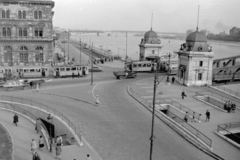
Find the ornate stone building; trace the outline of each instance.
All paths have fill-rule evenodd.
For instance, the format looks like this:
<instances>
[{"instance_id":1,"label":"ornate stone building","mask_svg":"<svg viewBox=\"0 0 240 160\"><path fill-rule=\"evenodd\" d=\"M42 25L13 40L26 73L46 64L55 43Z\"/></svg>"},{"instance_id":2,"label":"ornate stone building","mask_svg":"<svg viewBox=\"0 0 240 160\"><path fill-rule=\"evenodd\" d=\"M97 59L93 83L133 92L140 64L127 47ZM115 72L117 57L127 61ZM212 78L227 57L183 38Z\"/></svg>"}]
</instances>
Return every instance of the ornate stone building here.
<instances>
[{"instance_id":1,"label":"ornate stone building","mask_svg":"<svg viewBox=\"0 0 240 160\"><path fill-rule=\"evenodd\" d=\"M53 31L53 27L52 20L54 12L52 10L55 3L51 0L0 0L0 66L22 66L45 65L50 65L52 60L53 44L53 39L52 35Z\"/></svg>"},{"instance_id":2,"label":"ornate stone building","mask_svg":"<svg viewBox=\"0 0 240 160\"><path fill-rule=\"evenodd\" d=\"M140 61L149 60L153 60L157 58L158 57L162 56L160 51L162 47L163 47L159 38L158 37L157 33L152 30L152 27L151 30L145 33L144 37L139 45L140 49L139 59Z\"/></svg>"},{"instance_id":3,"label":"ornate stone building","mask_svg":"<svg viewBox=\"0 0 240 160\"><path fill-rule=\"evenodd\" d=\"M188 35L186 39L186 43L182 44L180 50L176 53L178 53L178 81L184 85L189 86L198 86L211 85L212 83L212 67L214 54L212 51L212 47L207 44L207 39L200 31L199 33L198 28L196 31Z\"/></svg>"}]
</instances>

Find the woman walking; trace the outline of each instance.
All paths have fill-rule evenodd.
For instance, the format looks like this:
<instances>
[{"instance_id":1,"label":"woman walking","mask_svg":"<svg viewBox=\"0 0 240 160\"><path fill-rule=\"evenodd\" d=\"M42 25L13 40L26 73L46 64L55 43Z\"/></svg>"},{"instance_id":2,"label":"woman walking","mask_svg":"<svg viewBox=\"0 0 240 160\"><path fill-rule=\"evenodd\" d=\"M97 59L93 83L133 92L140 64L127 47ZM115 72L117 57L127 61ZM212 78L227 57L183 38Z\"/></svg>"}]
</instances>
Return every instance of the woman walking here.
<instances>
[{"instance_id":1,"label":"woman walking","mask_svg":"<svg viewBox=\"0 0 240 160\"><path fill-rule=\"evenodd\" d=\"M44 146L44 140L42 136L43 135L40 135L39 142L39 148L41 151Z\"/></svg>"}]
</instances>

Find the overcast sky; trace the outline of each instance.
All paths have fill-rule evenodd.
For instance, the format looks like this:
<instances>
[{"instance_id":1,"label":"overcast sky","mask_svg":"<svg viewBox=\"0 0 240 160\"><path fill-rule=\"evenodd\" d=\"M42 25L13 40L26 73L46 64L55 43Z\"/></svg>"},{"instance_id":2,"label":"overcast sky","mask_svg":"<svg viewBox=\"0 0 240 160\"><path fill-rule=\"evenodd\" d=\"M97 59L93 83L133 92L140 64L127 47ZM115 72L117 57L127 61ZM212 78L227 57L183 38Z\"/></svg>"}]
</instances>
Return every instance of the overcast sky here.
<instances>
[{"instance_id":1,"label":"overcast sky","mask_svg":"<svg viewBox=\"0 0 240 160\"><path fill-rule=\"evenodd\" d=\"M153 12L153 22L152 26L153 30L163 32L186 32L187 29L195 29L197 25L197 19L198 5L200 5L199 25L199 29L206 29L214 33L218 33L224 31L228 33L231 27L235 26L240 28L240 0L52 0L55 1L53 24L55 26L67 29L86 29L93 30L91 29L104 30L127 30L148 31L151 27L151 16Z\"/></svg>"}]
</instances>

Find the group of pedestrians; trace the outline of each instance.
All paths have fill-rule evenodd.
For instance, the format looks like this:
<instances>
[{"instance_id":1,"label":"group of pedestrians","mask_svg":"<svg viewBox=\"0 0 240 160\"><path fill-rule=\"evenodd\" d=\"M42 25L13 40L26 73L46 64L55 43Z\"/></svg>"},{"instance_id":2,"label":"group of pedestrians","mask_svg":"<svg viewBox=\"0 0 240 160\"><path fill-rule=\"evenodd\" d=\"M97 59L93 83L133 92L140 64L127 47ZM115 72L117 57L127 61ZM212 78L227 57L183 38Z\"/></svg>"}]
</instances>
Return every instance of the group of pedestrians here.
<instances>
[{"instance_id":1,"label":"group of pedestrians","mask_svg":"<svg viewBox=\"0 0 240 160\"><path fill-rule=\"evenodd\" d=\"M228 114L229 113L232 111L234 113L236 109L236 104L232 102L229 100L230 101L226 101L224 105L224 110L227 110Z\"/></svg>"},{"instance_id":2,"label":"group of pedestrians","mask_svg":"<svg viewBox=\"0 0 240 160\"><path fill-rule=\"evenodd\" d=\"M40 135L38 143L38 147L37 146L35 139L32 139L30 146L31 147L31 151L33 156L33 160L41 160L40 156L37 151L37 148L39 148L41 151L44 147L44 140L42 135Z\"/></svg>"}]
</instances>

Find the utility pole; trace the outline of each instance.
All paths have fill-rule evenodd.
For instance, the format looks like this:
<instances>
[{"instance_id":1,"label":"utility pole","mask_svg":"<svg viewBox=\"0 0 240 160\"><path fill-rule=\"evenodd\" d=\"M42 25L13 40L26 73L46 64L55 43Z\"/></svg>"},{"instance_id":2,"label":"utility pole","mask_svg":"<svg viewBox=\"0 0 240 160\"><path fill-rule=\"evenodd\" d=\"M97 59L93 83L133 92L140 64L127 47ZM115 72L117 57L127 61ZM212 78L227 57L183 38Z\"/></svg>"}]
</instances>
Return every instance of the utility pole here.
<instances>
[{"instance_id":1,"label":"utility pole","mask_svg":"<svg viewBox=\"0 0 240 160\"><path fill-rule=\"evenodd\" d=\"M80 39L80 62L79 60L81 66L81 37Z\"/></svg>"},{"instance_id":2,"label":"utility pole","mask_svg":"<svg viewBox=\"0 0 240 160\"><path fill-rule=\"evenodd\" d=\"M157 60L157 65L155 71L154 83L153 94L153 100L152 115L152 126L151 130L150 145L150 160L152 160L152 157L153 143L155 137L154 134L154 127L155 111L155 102L156 90L157 86L159 83L157 73L157 68L159 68L158 65L160 62L159 63L160 57L158 61Z\"/></svg>"},{"instance_id":3,"label":"utility pole","mask_svg":"<svg viewBox=\"0 0 240 160\"><path fill-rule=\"evenodd\" d=\"M91 56L91 86L93 83L93 53ZM93 52L93 41L92 43L92 54Z\"/></svg>"},{"instance_id":4,"label":"utility pole","mask_svg":"<svg viewBox=\"0 0 240 160\"><path fill-rule=\"evenodd\" d=\"M127 31L126 34L126 56L125 60L127 63Z\"/></svg>"},{"instance_id":5,"label":"utility pole","mask_svg":"<svg viewBox=\"0 0 240 160\"><path fill-rule=\"evenodd\" d=\"M69 41L70 37L69 30L68 31L68 63L69 61Z\"/></svg>"}]
</instances>

